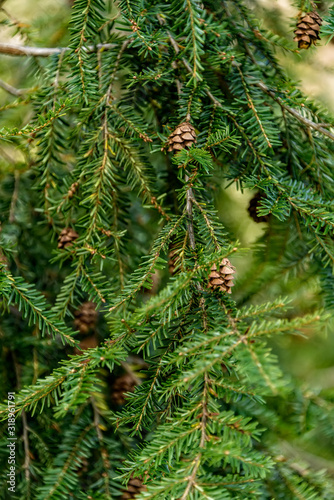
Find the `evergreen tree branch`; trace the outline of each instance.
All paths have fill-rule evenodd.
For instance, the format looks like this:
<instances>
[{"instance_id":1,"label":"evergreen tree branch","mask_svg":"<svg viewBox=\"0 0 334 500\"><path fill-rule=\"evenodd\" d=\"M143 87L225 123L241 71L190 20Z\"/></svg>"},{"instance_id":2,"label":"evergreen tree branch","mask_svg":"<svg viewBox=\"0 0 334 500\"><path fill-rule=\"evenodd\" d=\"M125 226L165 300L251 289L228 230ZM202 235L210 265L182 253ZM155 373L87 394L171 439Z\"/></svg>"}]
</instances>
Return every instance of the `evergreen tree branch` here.
<instances>
[{"instance_id":1,"label":"evergreen tree branch","mask_svg":"<svg viewBox=\"0 0 334 500\"><path fill-rule=\"evenodd\" d=\"M72 331L63 323L55 319L54 315L48 310L46 301L43 295L33 289L32 285L26 284L21 278L8 276L8 282L12 290L12 294L4 294L5 301L9 307L14 299L17 304L19 309L22 313L24 318L28 317L30 323L35 322L41 330L43 336L46 331L50 333L55 337L59 335L64 343L66 342L73 346L77 344L77 342L72 336Z\"/></svg>"},{"instance_id":2,"label":"evergreen tree branch","mask_svg":"<svg viewBox=\"0 0 334 500\"><path fill-rule=\"evenodd\" d=\"M293 116L299 121L305 125L319 132L333 140L334 140L334 135L329 130L325 129L321 123L317 123L303 116L296 110L287 105L283 100L283 99L276 95L275 91L271 90L262 82L257 82L253 84L255 85L268 95L275 101L284 109Z\"/></svg>"}]
</instances>

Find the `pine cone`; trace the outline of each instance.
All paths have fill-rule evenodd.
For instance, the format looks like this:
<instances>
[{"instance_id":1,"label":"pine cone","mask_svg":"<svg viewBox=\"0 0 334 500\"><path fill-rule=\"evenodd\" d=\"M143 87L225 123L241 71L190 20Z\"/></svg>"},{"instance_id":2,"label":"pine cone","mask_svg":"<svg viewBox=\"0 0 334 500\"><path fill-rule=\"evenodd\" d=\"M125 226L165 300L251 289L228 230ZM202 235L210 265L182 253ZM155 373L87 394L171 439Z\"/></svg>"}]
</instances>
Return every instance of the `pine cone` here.
<instances>
[{"instance_id":1,"label":"pine cone","mask_svg":"<svg viewBox=\"0 0 334 500\"><path fill-rule=\"evenodd\" d=\"M94 348L98 346L98 341L97 336L94 334L89 336L82 339L79 344L79 345L81 349L80 351L76 346L74 349L74 354L78 355L82 355L84 353L81 351L84 351L90 348Z\"/></svg>"},{"instance_id":2,"label":"pine cone","mask_svg":"<svg viewBox=\"0 0 334 500\"><path fill-rule=\"evenodd\" d=\"M172 241L169 246L168 260L168 264L169 272L172 276L177 272L177 266L179 258L178 254L178 250L176 247L175 242Z\"/></svg>"},{"instance_id":3,"label":"pine cone","mask_svg":"<svg viewBox=\"0 0 334 500\"><path fill-rule=\"evenodd\" d=\"M168 152L175 151L179 151L185 148L191 148L192 144L196 143L196 135L194 127L188 122L182 122L170 135L168 139Z\"/></svg>"},{"instance_id":4,"label":"pine cone","mask_svg":"<svg viewBox=\"0 0 334 500\"><path fill-rule=\"evenodd\" d=\"M84 302L81 306L74 314L76 319L74 321L75 327L79 330L82 335L87 335L95 327L98 315L98 312L96 311L95 304L91 302Z\"/></svg>"},{"instance_id":5,"label":"pine cone","mask_svg":"<svg viewBox=\"0 0 334 500\"><path fill-rule=\"evenodd\" d=\"M146 490L146 486L144 486L142 480L139 478L135 478L131 477L127 485L127 489L123 491L123 493L121 497L120 496L121 500L135 499L136 495L140 493L142 491Z\"/></svg>"},{"instance_id":6,"label":"pine cone","mask_svg":"<svg viewBox=\"0 0 334 500\"><path fill-rule=\"evenodd\" d=\"M74 182L70 187L68 193L68 197L71 198L72 198L76 191L79 185L79 183L78 182Z\"/></svg>"},{"instance_id":7,"label":"pine cone","mask_svg":"<svg viewBox=\"0 0 334 500\"><path fill-rule=\"evenodd\" d=\"M233 280L234 279L235 267L231 265L230 261L226 257L221 262L218 270L215 264L211 267L211 271L209 277L209 284L208 286L214 290L218 289L226 292L230 294L232 293L231 287L235 286L234 285Z\"/></svg>"},{"instance_id":8,"label":"pine cone","mask_svg":"<svg viewBox=\"0 0 334 500\"><path fill-rule=\"evenodd\" d=\"M126 400L126 396L123 394L130 392L134 392L136 384L136 380L128 373L127 373L117 378L113 385L112 390L111 396L112 402L116 405L120 406L125 404Z\"/></svg>"},{"instance_id":9,"label":"pine cone","mask_svg":"<svg viewBox=\"0 0 334 500\"><path fill-rule=\"evenodd\" d=\"M267 215L261 216L257 214L259 206L261 200L265 198L265 197L261 192L257 192L250 201L249 203L248 210L250 217L257 223L264 222L268 222L270 218L269 214Z\"/></svg>"},{"instance_id":10,"label":"pine cone","mask_svg":"<svg viewBox=\"0 0 334 500\"><path fill-rule=\"evenodd\" d=\"M322 20L317 12L313 11L308 13L304 16L300 18L300 20L297 24L297 28L294 32L296 36L295 35L294 41L298 42L298 48L303 49L308 49L312 44L316 46L316 41L321 39L319 35L321 24L322 26Z\"/></svg>"},{"instance_id":11,"label":"pine cone","mask_svg":"<svg viewBox=\"0 0 334 500\"><path fill-rule=\"evenodd\" d=\"M78 234L74 229L70 228L64 228L61 232L58 239L58 248L62 249L72 245L72 242L76 240L77 239L79 235Z\"/></svg>"}]
</instances>

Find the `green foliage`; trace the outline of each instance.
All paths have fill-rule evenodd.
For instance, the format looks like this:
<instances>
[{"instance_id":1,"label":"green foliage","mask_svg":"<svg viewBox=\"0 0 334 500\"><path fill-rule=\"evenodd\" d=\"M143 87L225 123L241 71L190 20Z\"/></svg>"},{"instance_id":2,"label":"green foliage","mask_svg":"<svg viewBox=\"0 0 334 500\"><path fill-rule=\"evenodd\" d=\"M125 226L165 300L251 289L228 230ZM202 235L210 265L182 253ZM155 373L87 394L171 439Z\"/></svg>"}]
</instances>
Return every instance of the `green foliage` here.
<instances>
[{"instance_id":1,"label":"green foliage","mask_svg":"<svg viewBox=\"0 0 334 500\"><path fill-rule=\"evenodd\" d=\"M17 497L31 499L118 498L135 477L147 485L138 492L137 499L181 500L334 499L332 474L334 427L333 395L330 390L308 387L277 355L288 343L319 335L330 323L334 304L333 117L301 92L280 67L276 51L294 52L291 42L261 26L244 1L185 0L181 2L76 0L72 9L61 7L62 26L55 25L55 44L62 47L45 57L30 56L16 85L32 90L3 100L0 128L0 291L3 316L0 331L2 349L1 374L1 495L6 498L8 392L14 392L17 421ZM248 250L240 228L242 219L252 223L245 209L236 224L231 222L239 197L227 198L231 184L239 190L240 200L248 190L262 195L255 212L267 220ZM209 287L210 270L228 258L238 271L232 295ZM189 121L197 133L197 142L173 155L166 151L170 133L183 121ZM79 235L73 241L56 243L63 228L72 228ZM33 46L48 45L49 40L38 40L27 26L24 40ZM323 33L332 34L333 15L330 11ZM13 33L24 28L14 24L15 15L6 21ZM310 10L311 2L294 2L299 9ZM88 301L90 305L92 319L84 314ZM18 70L22 59L10 63Z\"/></svg>"}]
</instances>

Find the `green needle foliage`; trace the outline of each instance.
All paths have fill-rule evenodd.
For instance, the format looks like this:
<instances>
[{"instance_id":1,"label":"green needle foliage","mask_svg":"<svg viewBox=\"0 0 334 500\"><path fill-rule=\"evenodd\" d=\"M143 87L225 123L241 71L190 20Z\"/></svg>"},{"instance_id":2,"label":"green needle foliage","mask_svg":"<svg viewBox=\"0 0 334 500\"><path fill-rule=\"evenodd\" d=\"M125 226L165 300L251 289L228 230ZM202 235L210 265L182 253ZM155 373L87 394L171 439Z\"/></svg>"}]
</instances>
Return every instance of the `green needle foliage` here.
<instances>
[{"instance_id":1,"label":"green needle foliage","mask_svg":"<svg viewBox=\"0 0 334 500\"><path fill-rule=\"evenodd\" d=\"M5 12L2 23L20 34L33 51L1 49L11 55L3 77L17 70L17 84L25 89L10 88L2 104L0 139L0 295L3 314L0 330L1 357L1 498L49 500L130 498L168 500L333 499L334 394L307 386L286 370L277 357L278 338L312 334L328 325L334 305L334 212L333 207L334 117L302 93L279 64L277 54L297 52L293 42L267 30L243 0L224 1L75 0L71 9L63 7L52 23L53 37L37 38L35 26L25 27ZM219 211L219 201L231 184L242 192L260 193L256 212L266 221L252 247L244 250L229 216L238 202L231 200ZM7 392L15 392L16 432L16 493L8 493ZM238 270L232 295L209 287L210 269L227 257ZM197 133L197 143L174 154L167 152L169 135L183 122L190 122ZM88 302L97 311L86 332L81 327ZM56 244L61 232L68 227L78 234L67 245ZM333 37L334 9L327 13L324 33ZM312 2L294 2L295 9L312 9ZM251 223L247 210L242 216Z\"/></svg>"}]
</instances>

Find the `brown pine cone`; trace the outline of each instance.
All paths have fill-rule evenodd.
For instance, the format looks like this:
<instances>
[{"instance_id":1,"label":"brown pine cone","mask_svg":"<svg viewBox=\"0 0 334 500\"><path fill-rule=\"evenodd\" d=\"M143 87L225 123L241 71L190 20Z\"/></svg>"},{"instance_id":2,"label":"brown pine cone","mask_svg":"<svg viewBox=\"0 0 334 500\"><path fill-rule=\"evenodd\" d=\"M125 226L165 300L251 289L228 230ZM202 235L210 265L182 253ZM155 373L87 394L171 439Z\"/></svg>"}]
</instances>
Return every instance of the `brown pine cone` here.
<instances>
[{"instance_id":1,"label":"brown pine cone","mask_svg":"<svg viewBox=\"0 0 334 500\"><path fill-rule=\"evenodd\" d=\"M76 240L77 239L79 235L78 234L74 229L70 228L64 228L61 232L58 239L58 248L62 249L72 245L72 242Z\"/></svg>"},{"instance_id":2,"label":"brown pine cone","mask_svg":"<svg viewBox=\"0 0 334 500\"><path fill-rule=\"evenodd\" d=\"M231 287L235 286L233 280L234 279L235 267L231 265L229 259L225 258L221 262L218 269L215 263L211 268L209 279L209 283L208 287L214 290L218 289L227 293L230 294L232 293Z\"/></svg>"},{"instance_id":3,"label":"brown pine cone","mask_svg":"<svg viewBox=\"0 0 334 500\"><path fill-rule=\"evenodd\" d=\"M96 334L83 338L80 342L79 345L81 349L80 351L76 346L74 349L74 354L78 355L82 355L84 353L81 351L84 351L90 348L94 348L98 346L98 340Z\"/></svg>"},{"instance_id":4,"label":"brown pine cone","mask_svg":"<svg viewBox=\"0 0 334 500\"><path fill-rule=\"evenodd\" d=\"M75 327L79 330L82 335L86 335L95 328L98 315L98 313L93 302L84 302L79 309L74 312L75 318L74 323Z\"/></svg>"},{"instance_id":5,"label":"brown pine cone","mask_svg":"<svg viewBox=\"0 0 334 500\"><path fill-rule=\"evenodd\" d=\"M129 373L125 373L127 374L122 375L116 379L113 385L111 395L112 402L116 405L120 406L125 404L126 400L125 393L134 392L136 384L136 380Z\"/></svg>"},{"instance_id":6,"label":"brown pine cone","mask_svg":"<svg viewBox=\"0 0 334 500\"><path fill-rule=\"evenodd\" d=\"M177 126L177 128L170 135L168 139L168 152L175 151L179 151L185 148L191 148L192 144L196 143L196 135L194 127L188 122L184 122Z\"/></svg>"},{"instance_id":7,"label":"brown pine cone","mask_svg":"<svg viewBox=\"0 0 334 500\"><path fill-rule=\"evenodd\" d=\"M175 240L172 240L169 245L168 262L169 273L173 276L178 270L177 268L179 261L179 250L176 245Z\"/></svg>"},{"instance_id":8,"label":"brown pine cone","mask_svg":"<svg viewBox=\"0 0 334 500\"><path fill-rule=\"evenodd\" d=\"M127 489L123 491L123 493L121 497L120 496L121 500L135 499L136 495L140 493L142 491L146 490L146 486L145 486L140 478L137 478L131 477L127 485Z\"/></svg>"},{"instance_id":9,"label":"brown pine cone","mask_svg":"<svg viewBox=\"0 0 334 500\"><path fill-rule=\"evenodd\" d=\"M68 197L71 198L72 198L76 191L79 185L79 183L78 182L74 182L70 187L70 188L68 192Z\"/></svg>"},{"instance_id":10,"label":"brown pine cone","mask_svg":"<svg viewBox=\"0 0 334 500\"><path fill-rule=\"evenodd\" d=\"M258 215L258 211L259 205L262 199L266 198L265 197L261 192L257 192L250 201L249 203L248 210L250 216L256 223L267 222L268 222L270 218L270 214L262 216Z\"/></svg>"},{"instance_id":11,"label":"brown pine cone","mask_svg":"<svg viewBox=\"0 0 334 500\"><path fill-rule=\"evenodd\" d=\"M300 19L294 32L296 36L295 35L294 41L298 42L298 48L303 49L308 49L312 44L316 46L316 41L321 39L319 35L321 24L322 26L322 20L317 12L313 11L308 13L302 17Z\"/></svg>"}]
</instances>

